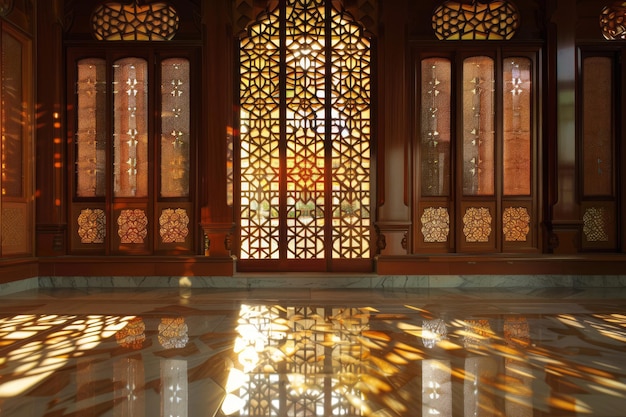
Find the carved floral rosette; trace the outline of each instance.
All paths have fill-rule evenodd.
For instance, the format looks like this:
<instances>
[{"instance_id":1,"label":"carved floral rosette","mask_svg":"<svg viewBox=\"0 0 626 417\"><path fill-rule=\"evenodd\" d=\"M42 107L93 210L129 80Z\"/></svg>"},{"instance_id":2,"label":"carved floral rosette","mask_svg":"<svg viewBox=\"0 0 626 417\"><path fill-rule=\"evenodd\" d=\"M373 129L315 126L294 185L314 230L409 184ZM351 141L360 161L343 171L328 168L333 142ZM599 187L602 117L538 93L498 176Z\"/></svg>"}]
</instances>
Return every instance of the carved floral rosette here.
<instances>
[{"instance_id":1,"label":"carved floral rosette","mask_svg":"<svg viewBox=\"0 0 626 417\"><path fill-rule=\"evenodd\" d=\"M138 209L127 209L121 211L117 221L119 226L118 233L122 244L137 243L142 244L147 235L147 228L148 220L144 210Z\"/></svg>"},{"instance_id":2,"label":"carved floral rosette","mask_svg":"<svg viewBox=\"0 0 626 417\"><path fill-rule=\"evenodd\" d=\"M189 232L188 226L189 218L185 209L178 208L176 209L166 209L162 211L159 219L160 229L160 233L163 243L172 243L174 242L179 243L184 242Z\"/></svg>"},{"instance_id":3,"label":"carved floral rosette","mask_svg":"<svg viewBox=\"0 0 626 417\"><path fill-rule=\"evenodd\" d=\"M424 238L424 242L447 242L450 228L450 220L447 208L443 207L428 207L425 208L420 220L421 220L422 226L421 231Z\"/></svg>"},{"instance_id":4,"label":"carved floral rosette","mask_svg":"<svg viewBox=\"0 0 626 417\"><path fill-rule=\"evenodd\" d=\"M491 226L492 218L488 208L482 207L468 207L463 217L463 225L464 223L463 231L467 242L488 242L491 231Z\"/></svg>"},{"instance_id":5,"label":"carved floral rosette","mask_svg":"<svg viewBox=\"0 0 626 417\"><path fill-rule=\"evenodd\" d=\"M106 217L104 211L101 209L88 209L83 209L77 219L78 227L78 234L83 244L94 244L103 243L106 233Z\"/></svg>"},{"instance_id":6,"label":"carved floral rosette","mask_svg":"<svg viewBox=\"0 0 626 417\"><path fill-rule=\"evenodd\" d=\"M607 223L608 223L606 211L603 207L589 207L585 212L583 216L583 232L587 241L592 242L605 242L609 240L609 237L607 231Z\"/></svg>"},{"instance_id":7,"label":"carved floral rosette","mask_svg":"<svg viewBox=\"0 0 626 417\"><path fill-rule=\"evenodd\" d=\"M530 228L530 216L526 207L507 207L503 212L503 232L505 241L526 241Z\"/></svg>"}]
</instances>

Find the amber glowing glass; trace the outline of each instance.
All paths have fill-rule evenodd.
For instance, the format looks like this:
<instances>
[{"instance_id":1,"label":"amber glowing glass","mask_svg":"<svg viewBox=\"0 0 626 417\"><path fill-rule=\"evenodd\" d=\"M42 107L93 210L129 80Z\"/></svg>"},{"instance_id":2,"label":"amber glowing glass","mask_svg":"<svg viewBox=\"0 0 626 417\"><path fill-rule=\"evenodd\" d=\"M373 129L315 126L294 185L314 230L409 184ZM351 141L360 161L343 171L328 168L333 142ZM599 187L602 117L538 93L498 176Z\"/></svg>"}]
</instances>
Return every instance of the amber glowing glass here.
<instances>
[{"instance_id":1,"label":"amber glowing glass","mask_svg":"<svg viewBox=\"0 0 626 417\"><path fill-rule=\"evenodd\" d=\"M463 89L462 93L463 107L463 173L462 182L464 195L494 195L495 139L494 121L495 113L494 75L494 60L489 57L479 56L465 59L463 65Z\"/></svg>"}]
</instances>

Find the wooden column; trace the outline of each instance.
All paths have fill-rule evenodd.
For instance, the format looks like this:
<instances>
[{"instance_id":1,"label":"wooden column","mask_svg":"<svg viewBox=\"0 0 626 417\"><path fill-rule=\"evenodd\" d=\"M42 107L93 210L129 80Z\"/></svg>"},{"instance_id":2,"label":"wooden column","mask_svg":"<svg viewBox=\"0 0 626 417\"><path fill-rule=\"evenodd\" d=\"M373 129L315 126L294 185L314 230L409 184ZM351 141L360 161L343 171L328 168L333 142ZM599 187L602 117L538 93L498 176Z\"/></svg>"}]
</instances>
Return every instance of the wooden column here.
<instances>
[{"instance_id":1,"label":"wooden column","mask_svg":"<svg viewBox=\"0 0 626 417\"><path fill-rule=\"evenodd\" d=\"M198 158L199 190L199 201L201 216L201 227L205 236L203 251L208 256L216 258L230 258L230 240L234 229L232 205L227 200L227 141L233 134L233 113L231 108L233 84L233 46L230 1L211 1L202 3L203 26L204 30L203 79L202 102L201 129Z\"/></svg>"},{"instance_id":2,"label":"wooden column","mask_svg":"<svg viewBox=\"0 0 626 417\"><path fill-rule=\"evenodd\" d=\"M548 222L549 236L548 249L554 253L568 254L578 252L581 227L579 202L577 198L576 123L576 41L577 4L576 0L553 0L549 39L552 39L548 47L549 84L551 89L549 93L548 141L557 141L551 147L550 161L554 166L550 173L549 195L551 208Z\"/></svg>"},{"instance_id":3,"label":"wooden column","mask_svg":"<svg viewBox=\"0 0 626 417\"><path fill-rule=\"evenodd\" d=\"M408 96L406 74L406 48L407 34L406 19L408 14L406 1L394 1L392 5L382 2L381 24L378 59L379 78L379 98L380 108L379 112L378 165L378 213L376 228L379 234L379 250L381 255L400 255L408 253L410 245L410 210L407 191L410 187L410 176L408 171L409 143L409 130L407 120Z\"/></svg>"},{"instance_id":4,"label":"wooden column","mask_svg":"<svg viewBox=\"0 0 626 417\"><path fill-rule=\"evenodd\" d=\"M36 221L36 256L57 256L66 254L66 214L65 176L67 171L65 156L65 122L64 83L65 77L63 57L62 27L60 22L64 22L63 9L63 1L51 1L37 2L37 60L36 65L37 77L36 88L37 92L36 113L36 188L35 199Z\"/></svg>"}]
</instances>

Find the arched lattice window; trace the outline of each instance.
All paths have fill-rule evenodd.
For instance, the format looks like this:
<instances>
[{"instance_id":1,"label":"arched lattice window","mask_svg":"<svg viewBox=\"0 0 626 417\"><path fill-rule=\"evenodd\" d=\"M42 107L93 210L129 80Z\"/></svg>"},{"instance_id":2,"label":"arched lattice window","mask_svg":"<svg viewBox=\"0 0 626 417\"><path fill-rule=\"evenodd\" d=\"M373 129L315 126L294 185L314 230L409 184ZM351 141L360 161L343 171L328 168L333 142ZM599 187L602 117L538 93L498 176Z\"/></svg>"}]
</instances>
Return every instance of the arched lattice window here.
<instances>
[{"instance_id":1,"label":"arched lattice window","mask_svg":"<svg viewBox=\"0 0 626 417\"><path fill-rule=\"evenodd\" d=\"M247 35L240 40L240 111L239 256L244 267L258 261L275 269L338 269L345 260L370 262L371 194L370 182L371 140L370 117L370 86L371 82L370 41L362 35L362 29L348 15L322 0L287 0L270 10L249 26Z\"/></svg>"}]
</instances>

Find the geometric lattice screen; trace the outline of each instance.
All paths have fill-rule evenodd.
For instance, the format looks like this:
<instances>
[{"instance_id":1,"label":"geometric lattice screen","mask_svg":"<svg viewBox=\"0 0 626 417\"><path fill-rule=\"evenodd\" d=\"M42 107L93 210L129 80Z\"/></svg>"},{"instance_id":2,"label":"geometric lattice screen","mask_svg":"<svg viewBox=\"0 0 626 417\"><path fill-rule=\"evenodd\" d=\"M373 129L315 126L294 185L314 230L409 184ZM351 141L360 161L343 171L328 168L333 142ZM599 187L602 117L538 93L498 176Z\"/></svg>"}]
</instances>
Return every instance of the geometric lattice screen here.
<instances>
[{"instance_id":1,"label":"geometric lattice screen","mask_svg":"<svg viewBox=\"0 0 626 417\"><path fill-rule=\"evenodd\" d=\"M240 45L240 259L260 260L341 259L357 259L370 258L370 85L371 73L369 40L361 36L361 28L346 15L322 0L290 0L276 7L250 26ZM330 16L330 25L326 24L326 16Z\"/></svg>"}]
</instances>

